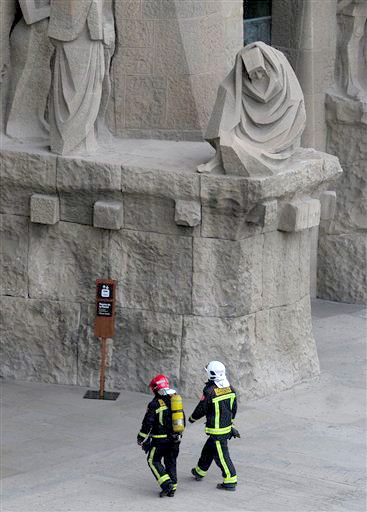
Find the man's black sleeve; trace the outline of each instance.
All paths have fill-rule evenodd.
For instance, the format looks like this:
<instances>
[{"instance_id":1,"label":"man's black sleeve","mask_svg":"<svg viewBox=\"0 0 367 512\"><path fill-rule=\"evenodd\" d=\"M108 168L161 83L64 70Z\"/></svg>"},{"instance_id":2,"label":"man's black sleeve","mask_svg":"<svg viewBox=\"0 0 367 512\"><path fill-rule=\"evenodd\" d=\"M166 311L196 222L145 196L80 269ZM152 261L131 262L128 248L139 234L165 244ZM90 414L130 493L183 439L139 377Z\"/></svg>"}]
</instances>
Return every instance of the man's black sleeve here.
<instances>
[{"instance_id":1,"label":"man's black sleeve","mask_svg":"<svg viewBox=\"0 0 367 512\"><path fill-rule=\"evenodd\" d=\"M192 423L201 418L205 416L208 410L210 399L204 389L202 398L189 418L189 422Z\"/></svg>"},{"instance_id":2,"label":"man's black sleeve","mask_svg":"<svg viewBox=\"0 0 367 512\"><path fill-rule=\"evenodd\" d=\"M234 419L237 413L237 398L236 396L233 403L232 412L232 419Z\"/></svg>"},{"instance_id":3,"label":"man's black sleeve","mask_svg":"<svg viewBox=\"0 0 367 512\"><path fill-rule=\"evenodd\" d=\"M155 419L155 405L151 402L148 406L146 413L143 420L141 429L137 437L137 442L140 444L144 442L147 437L148 437L150 432L152 429Z\"/></svg>"}]
</instances>

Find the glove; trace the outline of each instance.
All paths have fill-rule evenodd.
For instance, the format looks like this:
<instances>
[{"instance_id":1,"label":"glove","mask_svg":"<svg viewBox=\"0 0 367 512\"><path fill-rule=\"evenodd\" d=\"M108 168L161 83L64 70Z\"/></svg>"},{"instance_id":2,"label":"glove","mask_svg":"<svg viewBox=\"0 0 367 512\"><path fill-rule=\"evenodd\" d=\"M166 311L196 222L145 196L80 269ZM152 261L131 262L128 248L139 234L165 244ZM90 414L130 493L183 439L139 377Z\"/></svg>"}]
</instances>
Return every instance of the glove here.
<instances>
[{"instance_id":1,"label":"glove","mask_svg":"<svg viewBox=\"0 0 367 512\"><path fill-rule=\"evenodd\" d=\"M238 430L233 427L232 426L231 434L231 438L240 438L241 436Z\"/></svg>"},{"instance_id":2,"label":"glove","mask_svg":"<svg viewBox=\"0 0 367 512\"><path fill-rule=\"evenodd\" d=\"M147 454L150 452L151 446L151 441L149 438L148 440L144 442L141 446L143 451Z\"/></svg>"},{"instance_id":3,"label":"glove","mask_svg":"<svg viewBox=\"0 0 367 512\"><path fill-rule=\"evenodd\" d=\"M143 444L144 440L145 439L141 438L138 434L137 439L137 444L140 446Z\"/></svg>"}]
</instances>

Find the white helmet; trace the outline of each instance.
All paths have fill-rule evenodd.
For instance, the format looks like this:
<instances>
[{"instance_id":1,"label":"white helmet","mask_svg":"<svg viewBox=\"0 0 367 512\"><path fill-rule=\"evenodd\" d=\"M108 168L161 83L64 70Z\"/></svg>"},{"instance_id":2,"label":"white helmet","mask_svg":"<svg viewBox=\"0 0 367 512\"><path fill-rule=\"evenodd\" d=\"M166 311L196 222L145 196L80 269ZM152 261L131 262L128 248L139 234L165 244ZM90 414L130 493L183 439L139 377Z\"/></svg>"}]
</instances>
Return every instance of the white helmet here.
<instances>
[{"instance_id":1,"label":"white helmet","mask_svg":"<svg viewBox=\"0 0 367 512\"><path fill-rule=\"evenodd\" d=\"M212 361L208 363L205 369L207 373L209 381L214 381L217 386L221 388L230 386L226 377L225 372L225 368L224 364L218 361Z\"/></svg>"}]
</instances>

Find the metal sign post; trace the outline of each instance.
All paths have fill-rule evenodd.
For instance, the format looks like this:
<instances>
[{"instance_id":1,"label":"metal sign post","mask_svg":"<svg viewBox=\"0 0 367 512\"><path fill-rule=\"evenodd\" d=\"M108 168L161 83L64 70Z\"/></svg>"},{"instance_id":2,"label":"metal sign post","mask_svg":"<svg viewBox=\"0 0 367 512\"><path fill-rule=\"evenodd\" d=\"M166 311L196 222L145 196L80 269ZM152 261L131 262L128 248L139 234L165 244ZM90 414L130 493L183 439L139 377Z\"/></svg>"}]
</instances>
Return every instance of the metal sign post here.
<instances>
[{"instance_id":1,"label":"metal sign post","mask_svg":"<svg viewBox=\"0 0 367 512\"><path fill-rule=\"evenodd\" d=\"M119 395L119 393L105 391L105 375L107 356L107 338L112 338L115 333L115 303L116 281L109 279L96 279L96 315L94 327L95 336L101 339L100 350L101 355L100 362L100 381L99 392L88 390L83 398L95 398L107 400L115 400Z\"/></svg>"}]
</instances>

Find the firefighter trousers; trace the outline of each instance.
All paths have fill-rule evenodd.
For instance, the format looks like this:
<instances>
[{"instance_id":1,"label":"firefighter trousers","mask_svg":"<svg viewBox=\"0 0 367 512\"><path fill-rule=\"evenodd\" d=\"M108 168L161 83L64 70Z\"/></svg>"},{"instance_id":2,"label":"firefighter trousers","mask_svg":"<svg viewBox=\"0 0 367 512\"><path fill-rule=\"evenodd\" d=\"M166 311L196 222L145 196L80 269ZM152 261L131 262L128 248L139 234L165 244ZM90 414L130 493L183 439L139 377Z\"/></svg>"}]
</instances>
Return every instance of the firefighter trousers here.
<instances>
[{"instance_id":1,"label":"firefighter trousers","mask_svg":"<svg viewBox=\"0 0 367 512\"><path fill-rule=\"evenodd\" d=\"M231 487L235 486L237 483L237 477L235 468L229 454L228 445L228 440L226 439L219 440L209 437L204 445L198 464L195 469L196 473L201 477L205 477L208 470L214 458L215 462L221 470L223 478L223 482L226 486Z\"/></svg>"},{"instance_id":2,"label":"firefighter trousers","mask_svg":"<svg viewBox=\"0 0 367 512\"><path fill-rule=\"evenodd\" d=\"M177 487L177 459L179 452L180 442L167 442L163 443L152 444L147 458L148 464L159 485L161 486L162 490L166 490L170 483L175 491ZM163 458L163 464L161 463Z\"/></svg>"}]
</instances>

